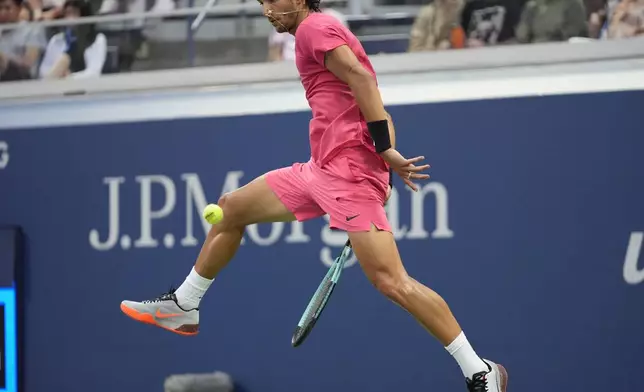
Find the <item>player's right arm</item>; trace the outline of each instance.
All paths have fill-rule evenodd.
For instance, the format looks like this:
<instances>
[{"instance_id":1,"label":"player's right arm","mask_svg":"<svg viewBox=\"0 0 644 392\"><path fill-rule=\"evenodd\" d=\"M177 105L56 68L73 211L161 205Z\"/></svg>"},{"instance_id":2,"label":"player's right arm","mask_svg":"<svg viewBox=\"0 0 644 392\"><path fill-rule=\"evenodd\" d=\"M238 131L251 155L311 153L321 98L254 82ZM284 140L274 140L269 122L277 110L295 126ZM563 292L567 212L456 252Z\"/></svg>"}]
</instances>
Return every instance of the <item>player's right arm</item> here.
<instances>
[{"instance_id":1,"label":"player's right arm","mask_svg":"<svg viewBox=\"0 0 644 392\"><path fill-rule=\"evenodd\" d=\"M393 124L393 120L391 116L388 112L385 112L385 113L387 119L389 130L390 140L392 148L396 149L395 136L395 129Z\"/></svg>"},{"instance_id":2,"label":"player's right arm","mask_svg":"<svg viewBox=\"0 0 644 392\"><path fill-rule=\"evenodd\" d=\"M331 25L310 23L298 27L297 35L303 55L310 56L313 60L327 69L349 86L360 110L366 121L377 151L388 164L392 170L396 172L411 189L417 191L418 187L411 180L429 179L429 175L419 173L427 169L429 165L418 166L414 165L424 159L422 156L408 159L401 155L395 148L395 134L392 139L393 127L389 128L390 120L386 111L374 76L366 69L362 65L347 43L345 32L336 26Z\"/></svg>"},{"instance_id":3,"label":"player's right arm","mask_svg":"<svg viewBox=\"0 0 644 392\"><path fill-rule=\"evenodd\" d=\"M342 45L325 53L325 67L349 86L366 121L377 151L390 166L403 180L410 187L417 192L418 188L412 181L430 178L427 174L421 174L420 172L427 169L430 165L416 166L414 165L424 159L424 156L407 159L395 149L395 131L391 117L385 110L383 102L374 76L363 67L351 49L346 45Z\"/></svg>"}]
</instances>

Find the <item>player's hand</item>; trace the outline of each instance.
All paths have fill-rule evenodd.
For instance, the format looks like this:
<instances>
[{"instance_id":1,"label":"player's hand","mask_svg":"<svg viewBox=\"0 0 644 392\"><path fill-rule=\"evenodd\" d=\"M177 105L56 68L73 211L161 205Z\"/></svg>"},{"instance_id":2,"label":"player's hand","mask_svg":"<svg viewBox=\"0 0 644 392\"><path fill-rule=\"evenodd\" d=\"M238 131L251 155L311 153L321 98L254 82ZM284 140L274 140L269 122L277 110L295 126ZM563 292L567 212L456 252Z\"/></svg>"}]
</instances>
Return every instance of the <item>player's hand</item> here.
<instances>
[{"instance_id":1,"label":"player's hand","mask_svg":"<svg viewBox=\"0 0 644 392\"><path fill-rule=\"evenodd\" d=\"M429 178L429 174L422 174L421 172L431 167L427 164L420 166L416 166L415 164L425 159L423 156L408 159L401 155L397 150L391 148L381 153L383 158L398 175L402 178L406 185L410 187L413 191L418 191L418 187L411 180L424 180Z\"/></svg>"}]
</instances>

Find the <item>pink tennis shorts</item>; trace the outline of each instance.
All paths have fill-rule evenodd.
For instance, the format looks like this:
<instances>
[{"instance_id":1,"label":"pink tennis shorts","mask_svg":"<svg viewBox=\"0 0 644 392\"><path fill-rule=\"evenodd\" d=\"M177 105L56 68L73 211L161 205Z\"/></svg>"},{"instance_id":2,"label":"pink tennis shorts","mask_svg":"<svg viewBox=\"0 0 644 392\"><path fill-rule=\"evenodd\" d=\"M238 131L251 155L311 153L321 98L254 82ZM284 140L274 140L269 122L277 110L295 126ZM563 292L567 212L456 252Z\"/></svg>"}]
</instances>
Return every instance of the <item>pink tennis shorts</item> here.
<instances>
[{"instance_id":1,"label":"pink tennis shorts","mask_svg":"<svg viewBox=\"0 0 644 392\"><path fill-rule=\"evenodd\" d=\"M284 205L294 214L298 221L305 221L328 214L331 228L349 232L362 231L370 231L373 224L377 229L392 232L384 208L389 178L388 167L377 155L363 147L355 147L343 150L322 168L313 162L299 163L267 173L265 177L268 184Z\"/></svg>"}]
</instances>

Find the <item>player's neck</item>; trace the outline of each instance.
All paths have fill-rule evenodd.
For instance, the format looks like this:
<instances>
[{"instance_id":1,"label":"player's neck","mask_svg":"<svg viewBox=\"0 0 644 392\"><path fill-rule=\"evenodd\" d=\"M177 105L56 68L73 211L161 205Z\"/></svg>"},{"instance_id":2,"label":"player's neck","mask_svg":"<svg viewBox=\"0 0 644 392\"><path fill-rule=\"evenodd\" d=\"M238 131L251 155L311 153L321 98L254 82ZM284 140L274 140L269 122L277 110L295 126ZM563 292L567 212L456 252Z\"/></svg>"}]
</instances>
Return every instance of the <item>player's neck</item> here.
<instances>
[{"instance_id":1,"label":"player's neck","mask_svg":"<svg viewBox=\"0 0 644 392\"><path fill-rule=\"evenodd\" d=\"M308 9L303 10L297 14L297 18L294 27L288 32L294 36L295 36L296 31L302 21L304 21L311 13L311 11L307 8Z\"/></svg>"}]
</instances>

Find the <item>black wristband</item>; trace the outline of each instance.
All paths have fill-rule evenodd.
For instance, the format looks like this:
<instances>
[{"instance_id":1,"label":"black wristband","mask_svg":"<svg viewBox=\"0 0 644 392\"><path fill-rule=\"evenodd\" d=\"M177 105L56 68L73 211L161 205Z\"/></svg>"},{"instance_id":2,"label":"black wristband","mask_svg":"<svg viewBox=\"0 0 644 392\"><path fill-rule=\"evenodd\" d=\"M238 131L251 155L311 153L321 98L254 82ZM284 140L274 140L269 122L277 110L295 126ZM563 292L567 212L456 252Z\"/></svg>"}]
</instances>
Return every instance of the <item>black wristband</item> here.
<instances>
[{"instance_id":1,"label":"black wristband","mask_svg":"<svg viewBox=\"0 0 644 392\"><path fill-rule=\"evenodd\" d=\"M391 144L388 126L388 122L386 119L384 120L375 121L367 123L368 129L371 136L374 142L377 152L381 153L391 148Z\"/></svg>"},{"instance_id":2,"label":"black wristband","mask_svg":"<svg viewBox=\"0 0 644 392\"><path fill-rule=\"evenodd\" d=\"M389 173L389 183L390 187L394 188L393 187L393 170L394 169L390 168Z\"/></svg>"}]
</instances>

